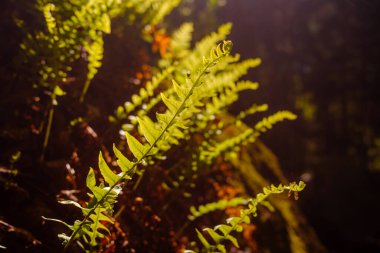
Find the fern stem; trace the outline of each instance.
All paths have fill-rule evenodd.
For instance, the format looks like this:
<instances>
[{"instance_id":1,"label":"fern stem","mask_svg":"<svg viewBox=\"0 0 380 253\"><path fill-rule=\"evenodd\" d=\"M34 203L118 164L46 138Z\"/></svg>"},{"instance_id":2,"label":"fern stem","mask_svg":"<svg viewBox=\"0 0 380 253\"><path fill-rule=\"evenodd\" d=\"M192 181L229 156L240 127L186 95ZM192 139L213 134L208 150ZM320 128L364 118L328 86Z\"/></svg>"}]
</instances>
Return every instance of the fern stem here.
<instances>
[{"instance_id":1,"label":"fern stem","mask_svg":"<svg viewBox=\"0 0 380 253\"><path fill-rule=\"evenodd\" d=\"M44 137L43 145L41 154L40 159L41 163L44 160L46 149L47 148L50 137L51 129L54 116L54 106L55 108L54 102L56 98L56 94L53 92L51 96L51 106L49 110L48 119L48 120Z\"/></svg>"},{"instance_id":2,"label":"fern stem","mask_svg":"<svg viewBox=\"0 0 380 253\"><path fill-rule=\"evenodd\" d=\"M145 170L142 170L140 173L139 177L138 178L138 179L134 185L132 190L135 191L136 191L136 190L138 187L140 183L141 182L145 172Z\"/></svg>"},{"instance_id":3,"label":"fern stem","mask_svg":"<svg viewBox=\"0 0 380 253\"><path fill-rule=\"evenodd\" d=\"M185 105L187 101L193 93L193 90L198 86L201 79L206 73L207 69L225 55L221 56L217 57L206 64L196 79L185 98L182 101L180 106L169 122L161 132L159 136L155 140L137 162L133 165L131 169L124 172L118 180L114 183L97 203L93 207L87 214L78 226L76 230L72 233L69 240L66 244L63 252L67 252L67 250L73 241L75 237L85 223L94 212L96 209L104 200L110 193L125 177L129 171L134 171L137 165L143 161L146 158L157 143L162 138L164 134L172 125L177 116L185 109Z\"/></svg>"},{"instance_id":4,"label":"fern stem","mask_svg":"<svg viewBox=\"0 0 380 253\"><path fill-rule=\"evenodd\" d=\"M84 87L81 94L81 95L79 100L81 104L82 102L83 104L85 96L89 88L91 82L89 81L91 80L86 80Z\"/></svg>"},{"instance_id":5,"label":"fern stem","mask_svg":"<svg viewBox=\"0 0 380 253\"><path fill-rule=\"evenodd\" d=\"M174 237L174 240L176 240L181 236L183 232L192 222L192 221L187 220L185 224L183 225L182 226Z\"/></svg>"}]
</instances>

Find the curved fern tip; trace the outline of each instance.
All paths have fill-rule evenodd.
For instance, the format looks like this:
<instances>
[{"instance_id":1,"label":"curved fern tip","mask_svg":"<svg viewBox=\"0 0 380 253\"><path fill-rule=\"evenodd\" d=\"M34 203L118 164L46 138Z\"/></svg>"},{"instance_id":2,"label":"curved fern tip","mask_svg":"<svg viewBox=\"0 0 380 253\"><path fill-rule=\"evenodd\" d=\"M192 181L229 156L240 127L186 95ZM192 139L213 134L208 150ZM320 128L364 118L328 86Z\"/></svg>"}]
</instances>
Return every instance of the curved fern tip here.
<instances>
[{"instance_id":1,"label":"curved fern tip","mask_svg":"<svg viewBox=\"0 0 380 253\"><path fill-rule=\"evenodd\" d=\"M284 192L284 190L289 190L289 197L291 192L294 192L294 196L297 201L298 197L298 192L302 191L307 185L302 181L298 182L293 182L287 185L277 185L279 186L271 185L263 188L263 192L256 195L256 198L249 200L246 208L241 210L240 215L231 217L227 219L225 224L220 224L213 228L205 228L202 230L210 236L208 241L199 230L195 229L199 240L208 253L210 249L214 250L217 249L221 251L211 251L214 252L227 252L225 246L222 244L226 241L230 241L237 249L239 247L237 239L231 232L237 232L239 233L243 231L243 224L251 224L251 218L257 216L257 208L259 204L267 206L270 210L274 208L266 200L271 194L280 194ZM220 208L222 207L221 202L217 204L211 204L200 206L199 211L195 208L190 211L194 214L202 213L200 215L214 209Z\"/></svg>"},{"instance_id":2,"label":"curved fern tip","mask_svg":"<svg viewBox=\"0 0 380 253\"><path fill-rule=\"evenodd\" d=\"M302 191L306 186L306 183L302 181L300 181L298 185L298 191Z\"/></svg>"},{"instance_id":3,"label":"curved fern tip","mask_svg":"<svg viewBox=\"0 0 380 253\"><path fill-rule=\"evenodd\" d=\"M227 52L228 52L228 54L232 51L233 43L231 40L224 40L223 43L223 50Z\"/></svg>"}]
</instances>

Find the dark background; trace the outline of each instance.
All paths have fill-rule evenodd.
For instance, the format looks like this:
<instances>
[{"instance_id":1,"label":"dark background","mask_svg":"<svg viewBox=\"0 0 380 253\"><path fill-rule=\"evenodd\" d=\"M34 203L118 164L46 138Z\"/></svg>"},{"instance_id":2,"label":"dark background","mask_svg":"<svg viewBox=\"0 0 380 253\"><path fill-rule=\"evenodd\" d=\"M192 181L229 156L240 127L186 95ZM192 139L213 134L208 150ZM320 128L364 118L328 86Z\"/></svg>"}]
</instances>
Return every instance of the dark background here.
<instances>
[{"instance_id":1,"label":"dark background","mask_svg":"<svg viewBox=\"0 0 380 253\"><path fill-rule=\"evenodd\" d=\"M235 52L239 52L243 57L260 57L264 61L261 66L250 73L249 80L259 80L261 87L256 97L242 97L237 109L246 108L254 99L258 103L268 102L272 109L289 109L294 111L300 116L296 122L283 124L263 137L268 146L277 154L286 174L290 180L303 179L308 182L308 187L299 202L306 215L322 241L330 252L380 252L380 224L379 220L380 206L379 198L380 172L379 156L380 122L380 87L380 24L379 19L380 1L331 1L293 0L289 1L277 0L232 0L217 11L218 23L232 22L234 26L231 37L235 44Z\"/></svg>"}]
</instances>

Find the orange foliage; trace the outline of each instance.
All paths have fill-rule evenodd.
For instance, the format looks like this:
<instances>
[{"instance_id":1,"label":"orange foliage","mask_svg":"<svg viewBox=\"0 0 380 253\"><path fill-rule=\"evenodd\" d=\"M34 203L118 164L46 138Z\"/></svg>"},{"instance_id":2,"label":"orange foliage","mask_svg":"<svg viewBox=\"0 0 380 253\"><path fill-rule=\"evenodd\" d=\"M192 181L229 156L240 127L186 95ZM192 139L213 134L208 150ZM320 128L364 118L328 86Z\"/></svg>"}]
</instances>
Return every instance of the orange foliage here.
<instances>
[{"instance_id":1,"label":"orange foliage","mask_svg":"<svg viewBox=\"0 0 380 253\"><path fill-rule=\"evenodd\" d=\"M155 32L153 36L153 40L152 47L153 52L159 52L162 57L164 57L167 53L170 46L170 38L164 31L160 30L156 32Z\"/></svg>"}]
</instances>

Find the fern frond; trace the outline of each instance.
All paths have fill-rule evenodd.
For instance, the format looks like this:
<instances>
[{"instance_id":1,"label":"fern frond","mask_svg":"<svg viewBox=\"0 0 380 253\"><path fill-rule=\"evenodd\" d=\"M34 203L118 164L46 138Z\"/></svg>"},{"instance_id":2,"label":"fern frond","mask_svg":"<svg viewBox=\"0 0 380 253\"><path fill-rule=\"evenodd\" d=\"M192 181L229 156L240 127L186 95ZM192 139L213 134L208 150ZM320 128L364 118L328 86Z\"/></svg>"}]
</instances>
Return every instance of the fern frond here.
<instances>
[{"instance_id":1,"label":"fern frond","mask_svg":"<svg viewBox=\"0 0 380 253\"><path fill-rule=\"evenodd\" d=\"M229 70L224 70L217 74L213 76L208 80L207 85L203 88L205 92L222 92L226 88L233 86L235 82L239 80L243 76L247 73L249 69L260 65L261 61L258 57L255 59L249 59L242 62L227 65L229 68ZM242 85L244 84L239 84Z\"/></svg>"},{"instance_id":2,"label":"fern frond","mask_svg":"<svg viewBox=\"0 0 380 253\"><path fill-rule=\"evenodd\" d=\"M239 92L245 90L257 90L259 88L259 84L257 82L245 81L240 81L236 83L236 91Z\"/></svg>"},{"instance_id":3,"label":"fern frond","mask_svg":"<svg viewBox=\"0 0 380 253\"><path fill-rule=\"evenodd\" d=\"M175 8L179 4L181 0L161 0L159 4L160 4L160 6L158 7L156 7L158 5L156 2L156 5L154 9L155 10L151 13L155 15L152 15L146 22L152 25L156 25L167 15L171 12L173 8Z\"/></svg>"},{"instance_id":4,"label":"fern frond","mask_svg":"<svg viewBox=\"0 0 380 253\"><path fill-rule=\"evenodd\" d=\"M63 4L56 0L51 0L47 5L45 1L39 0L38 7L42 12L45 18L48 34L42 32L34 36L32 36L20 45L24 50L28 50L30 54L37 55L37 51L46 52L47 49L53 51L47 54L50 58L40 62L48 62L51 66L45 64L41 64L40 73L43 78L40 85L54 88L57 77L59 82L64 81L68 73L71 69L69 65L81 56L81 48L85 49L88 70L85 83L79 101L83 101L86 94L92 81L102 64L104 49L103 35L111 33L111 19L123 14L127 10L132 10L133 15L140 15L145 24L154 25L163 19L172 9L178 5L179 0L172 0L168 1L160 0L149 0L145 1L139 0L130 1L112 0L94 0L72 1ZM38 55L45 55L39 52Z\"/></svg>"},{"instance_id":5,"label":"fern frond","mask_svg":"<svg viewBox=\"0 0 380 253\"><path fill-rule=\"evenodd\" d=\"M269 117L264 118L259 122L254 127L256 131L263 133L272 128L274 124L286 120L294 120L298 117L296 115L289 111L283 110L281 111L279 111L274 114L269 116Z\"/></svg>"},{"instance_id":6,"label":"fern frond","mask_svg":"<svg viewBox=\"0 0 380 253\"><path fill-rule=\"evenodd\" d=\"M109 10L112 6L116 8L114 4L115 1L93 0L88 2L78 11L76 11L74 16L69 20L80 20L84 29L88 29L88 39L84 43L84 47L88 55L87 60L88 58L88 70L87 77L80 99L81 103L83 101L92 80L97 73L102 64L103 55L104 51L104 46L103 35L111 33L111 19ZM93 24L89 27L88 24Z\"/></svg>"},{"instance_id":7,"label":"fern frond","mask_svg":"<svg viewBox=\"0 0 380 253\"><path fill-rule=\"evenodd\" d=\"M134 111L139 107L143 105L142 111L147 109L147 105L143 104L146 102L151 103L152 97L154 96L154 92L163 81L174 71L174 67L169 67L154 75L150 81L148 81L145 87L141 88L137 94L132 95L131 100L124 103L124 105L118 107L115 113L115 117L110 118L112 122L116 120L114 119L121 120L125 119L129 116L131 116L130 113ZM137 113L137 116L145 116L145 114ZM134 124L138 122L134 119L132 122Z\"/></svg>"},{"instance_id":8,"label":"fern frond","mask_svg":"<svg viewBox=\"0 0 380 253\"><path fill-rule=\"evenodd\" d=\"M188 76L194 83L195 76L200 76L199 83L206 83L206 85L200 87L200 91L193 97L197 96L198 104L202 99L213 98L215 94L211 91L205 92L203 87L208 85L209 78L205 79L205 75L199 75L199 72L203 72L202 67L194 70L192 74ZM163 92L160 97L153 98L147 105L145 109L138 112L138 116L145 116L148 111L154 106L162 100L166 98L166 96L171 96L174 94L178 94L178 85L175 85L176 81L170 90L169 89ZM220 44L211 50L208 58L203 58L203 65L207 64L212 62L214 58L221 54L226 50L231 50L223 47L227 47L227 43L222 46ZM240 91L244 89L256 89L257 85L250 82L245 82L244 84L240 84L236 86L230 85L236 92ZM207 71L207 77L211 76L215 68L218 68L219 64L224 62L225 59L229 57L229 55L226 55L210 65Z\"/></svg>"},{"instance_id":9,"label":"fern frond","mask_svg":"<svg viewBox=\"0 0 380 253\"><path fill-rule=\"evenodd\" d=\"M258 112L264 112L268 110L268 104L264 104L260 105L253 104L247 109L240 112L239 113L236 117L237 121L240 121L247 117L247 116L252 115Z\"/></svg>"},{"instance_id":10,"label":"fern frond","mask_svg":"<svg viewBox=\"0 0 380 253\"><path fill-rule=\"evenodd\" d=\"M190 215L188 215L188 220L193 220L206 214L217 210L224 210L228 207L234 207L242 205L246 205L248 203L248 199L240 197L236 197L228 200L224 199L214 202L198 206L199 207L191 206L190 209Z\"/></svg>"},{"instance_id":11,"label":"fern frond","mask_svg":"<svg viewBox=\"0 0 380 253\"><path fill-rule=\"evenodd\" d=\"M257 89L251 82L239 83L236 88L234 82L247 72L249 68L253 67L260 63L258 59L247 60L237 64L232 68L226 72L224 70L227 66L236 62L240 59L239 55L232 56L228 55L219 60L217 65L209 69L207 80L202 80L207 84L202 87L203 93L210 97L216 96L216 92L223 92L223 89L228 88L230 89L228 96L223 94L223 97L227 97L232 99L232 90L238 92L244 89ZM177 82L181 83L186 82L186 77L183 73L190 73L196 76L199 66L203 64L202 57L214 47L217 42L224 39L229 33L232 25L228 23L219 27L218 31L207 36L197 43L194 49L177 63L172 65L174 78ZM121 128L125 131L131 130L137 123L136 117L145 117L149 111L162 101L162 96L149 97L149 101L139 110L132 116L128 113L136 108L135 103L140 104L139 95L134 95L136 101L128 102L123 106L119 106L116 111L116 118L125 118L129 117L131 124L124 124ZM178 49L188 48L190 45L192 26L190 23L186 23L174 33L171 41L174 52ZM174 92L174 86L164 91L164 96L169 97L176 93ZM237 93L232 101L231 99L230 103L237 100ZM211 115L205 115L205 111L202 111L203 115L208 117ZM247 84L245 88L243 84ZM111 120L115 119L111 116ZM238 68L236 71L234 68Z\"/></svg>"},{"instance_id":12,"label":"fern frond","mask_svg":"<svg viewBox=\"0 0 380 253\"><path fill-rule=\"evenodd\" d=\"M165 113L157 113L157 122L153 122L147 117L138 119L140 132L148 143L142 143L133 136L128 133L126 135L128 146L134 157L133 163L114 147L115 154L118 159L117 163L120 167L122 172L118 174L114 173L105 162L101 153L99 155L99 168L105 182L97 185L94 172L91 168L86 180L86 185L90 189L92 198L85 209L81 208L84 215L83 221L76 221L73 226L68 227L72 230L71 236L66 236L66 249L76 239L82 238L84 242L92 244L97 238L102 237L106 231L100 221L106 222L110 222L108 215L113 214L113 208L117 197L121 190L121 185L123 181L130 179L134 172L138 169L138 165L144 162L148 157L157 155L159 151L166 151L174 144L178 144L178 140L185 137L181 130L185 129L190 122L190 118L194 113L198 111L197 107L203 104L197 100L198 88L202 83L203 78L214 65L223 57L229 54L233 43L227 41L212 50L209 57L204 59L204 63L193 79L189 79L184 85L180 85L173 81L175 96L168 97L162 96L162 100L168 109Z\"/></svg>"},{"instance_id":13,"label":"fern frond","mask_svg":"<svg viewBox=\"0 0 380 253\"><path fill-rule=\"evenodd\" d=\"M239 92L246 90L256 90L258 87L258 83L254 83L249 81L242 81L237 83L232 83L219 94L214 95L206 104L204 111L197 115L197 120L196 122L197 128L192 129L192 131L200 131L206 127L209 121L215 119L215 115L219 115L226 111L229 106L238 100L239 96ZM221 122L219 125L222 127L224 124ZM213 94L210 90L209 94ZM207 137L209 134L204 135Z\"/></svg>"},{"instance_id":14,"label":"fern frond","mask_svg":"<svg viewBox=\"0 0 380 253\"><path fill-rule=\"evenodd\" d=\"M80 99L81 102L83 102L85 96L93 79L97 73L102 64L103 55L104 51L104 44L103 37L97 36L99 37L95 37L91 38L93 39L91 43L87 42L84 43L84 49L85 47L87 54L88 52L88 63L87 65L88 69L87 76L82 93Z\"/></svg>"},{"instance_id":15,"label":"fern frond","mask_svg":"<svg viewBox=\"0 0 380 253\"><path fill-rule=\"evenodd\" d=\"M220 73L227 70L227 67L231 64L238 62L240 59L240 55L238 54L234 54L236 55L230 55L221 60L217 67L215 68L214 69L214 74Z\"/></svg>"},{"instance_id":16,"label":"fern frond","mask_svg":"<svg viewBox=\"0 0 380 253\"><path fill-rule=\"evenodd\" d=\"M240 134L234 137L228 139L222 142L212 145L204 144L204 148L200 154L200 159L207 163L211 163L215 158L224 153L230 150L235 149L239 149L240 146L255 142L258 136L272 128L274 124L286 120L292 120L296 119L296 115L288 111L279 111L271 115L264 118L255 125L254 128L249 128Z\"/></svg>"},{"instance_id":17,"label":"fern frond","mask_svg":"<svg viewBox=\"0 0 380 253\"><path fill-rule=\"evenodd\" d=\"M239 96L238 93L245 90L254 90L258 89L258 83L256 83L248 81L241 81L243 82L233 83L229 84L227 88L223 90L222 91L219 96L214 96L211 100L206 106L207 113L212 115L213 114L218 114L222 111L221 110L226 108L238 99Z\"/></svg>"},{"instance_id":18,"label":"fern frond","mask_svg":"<svg viewBox=\"0 0 380 253\"><path fill-rule=\"evenodd\" d=\"M167 15L180 3L180 0L129 0L125 2L125 6L126 11L129 11L129 21L133 21L140 17L142 25L149 25L153 26L158 24Z\"/></svg>"},{"instance_id":19,"label":"fern frond","mask_svg":"<svg viewBox=\"0 0 380 253\"><path fill-rule=\"evenodd\" d=\"M221 41L225 40L227 35L229 34L232 27L232 23L227 23L219 27L217 32L214 32L207 36L197 43L196 44L194 50L179 64L184 67L182 68L184 69L191 72L195 69L197 68L197 66L201 65L202 57L204 57L215 45Z\"/></svg>"},{"instance_id":20,"label":"fern frond","mask_svg":"<svg viewBox=\"0 0 380 253\"><path fill-rule=\"evenodd\" d=\"M208 241L199 230L196 230L198 238L204 248L209 252L220 252L224 253L227 252L226 248L223 243L226 241L230 241L235 247L239 247L237 239L230 233L235 232L243 232L243 224L251 224L251 217L257 217L257 209L258 205L264 202L270 195L283 193L286 189L290 192L299 192L303 190L306 186L304 182L300 181L299 183L291 183L288 185L283 185L281 184L277 186L272 185L263 189L263 192L256 195L256 198L249 200L248 208L241 210L240 216L235 217L231 217L227 219L225 224L218 225L213 228L208 228L202 229L209 235L210 239Z\"/></svg>"},{"instance_id":21,"label":"fern frond","mask_svg":"<svg viewBox=\"0 0 380 253\"><path fill-rule=\"evenodd\" d=\"M170 46L170 56L175 59L180 59L184 57L188 54L192 37L193 27L193 23L184 23L175 31L173 33L171 37Z\"/></svg>"},{"instance_id":22,"label":"fern frond","mask_svg":"<svg viewBox=\"0 0 380 253\"><path fill-rule=\"evenodd\" d=\"M55 5L51 4L45 4L47 5L43 6L43 12L45 20L48 30L50 34L56 34L57 30L56 32L57 26L56 21L51 12L54 11L55 7Z\"/></svg>"}]
</instances>

